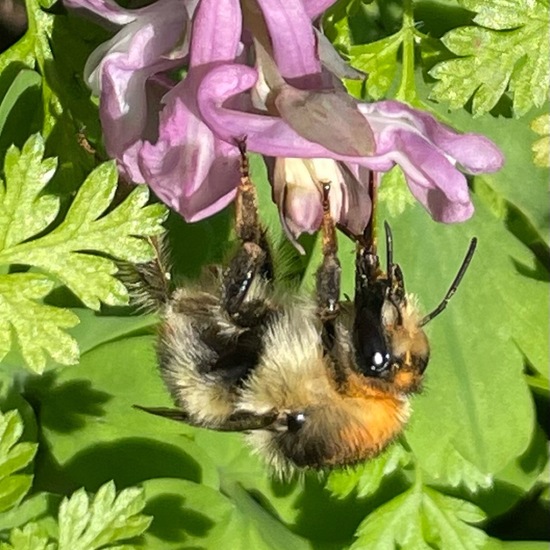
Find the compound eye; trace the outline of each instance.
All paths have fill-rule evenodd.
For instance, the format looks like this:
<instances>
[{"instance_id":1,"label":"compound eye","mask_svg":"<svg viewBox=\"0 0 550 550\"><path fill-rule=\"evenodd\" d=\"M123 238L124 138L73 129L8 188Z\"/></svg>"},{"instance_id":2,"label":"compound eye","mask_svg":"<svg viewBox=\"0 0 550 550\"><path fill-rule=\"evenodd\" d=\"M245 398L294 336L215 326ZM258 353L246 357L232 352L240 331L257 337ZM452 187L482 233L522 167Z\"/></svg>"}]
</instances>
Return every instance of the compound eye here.
<instances>
[{"instance_id":1,"label":"compound eye","mask_svg":"<svg viewBox=\"0 0 550 550\"><path fill-rule=\"evenodd\" d=\"M354 324L353 341L356 352L356 358L358 369L363 375L371 377L380 377L389 372L391 363L391 344L388 332L388 326L383 319L383 310L392 311L393 307L385 307L388 302L385 298L388 286L384 283L370 290L363 295L359 295L360 301L356 296L356 308Z\"/></svg>"},{"instance_id":2,"label":"compound eye","mask_svg":"<svg viewBox=\"0 0 550 550\"><path fill-rule=\"evenodd\" d=\"M292 413L287 415L287 424L288 432L292 433L296 433L302 428L306 421L306 414L299 412L301 413Z\"/></svg>"},{"instance_id":3,"label":"compound eye","mask_svg":"<svg viewBox=\"0 0 550 550\"><path fill-rule=\"evenodd\" d=\"M383 353L378 351L373 354L371 362L370 369L373 373L381 373L388 369L391 357L389 353Z\"/></svg>"}]
</instances>

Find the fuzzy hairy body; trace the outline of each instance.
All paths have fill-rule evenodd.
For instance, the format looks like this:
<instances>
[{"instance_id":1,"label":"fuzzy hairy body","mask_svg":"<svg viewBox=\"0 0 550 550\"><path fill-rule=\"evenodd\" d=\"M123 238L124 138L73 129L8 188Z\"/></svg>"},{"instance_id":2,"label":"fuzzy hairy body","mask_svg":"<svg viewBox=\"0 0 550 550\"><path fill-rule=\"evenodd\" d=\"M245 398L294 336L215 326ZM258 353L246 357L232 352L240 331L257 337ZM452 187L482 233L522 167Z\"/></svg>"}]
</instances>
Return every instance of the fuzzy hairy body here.
<instances>
[{"instance_id":1,"label":"fuzzy hairy body","mask_svg":"<svg viewBox=\"0 0 550 550\"><path fill-rule=\"evenodd\" d=\"M248 430L247 440L279 473L288 473L294 468L321 468L356 463L377 455L400 433L409 416L410 375L403 369L396 375L406 378L405 384L364 376L357 369L351 331L354 315L354 304L344 303L337 325L338 358L327 354L321 338L322 329L315 301L286 290L282 291L260 278L254 280L243 303L247 318L236 323L224 308L220 276L210 273L197 284L178 288L164 308L158 347L160 369L164 380L177 406L188 415L191 423L221 430L228 420L238 414L273 415L274 421L263 429ZM411 319L408 338L417 339L414 311L406 317ZM341 370L345 370L345 380L341 379ZM410 345L404 344L405 354Z\"/></svg>"},{"instance_id":2,"label":"fuzzy hairy body","mask_svg":"<svg viewBox=\"0 0 550 550\"><path fill-rule=\"evenodd\" d=\"M249 177L244 140L240 141L241 177L235 202L235 230L239 246L226 265L207 270L200 281L171 289L162 246L158 247L160 261L137 268L133 286L138 289L138 303L155 306L162 319L157 349L161 374L177 407L173 409L138 407L148 412L214 430L245 432L249 442L279 474L287 474L296 469L321 469L354 464L377 455L400 434L410 415L409 397L420 390L429 358L429 344L422 327L445 309L470 263L477 242L473 239L457 275L440 305L425 317L418 316L415 299L406 293L403 274L399 265L393 261L392 231L386 223L386 267L382 270L370 221L361 235L347 234L356 242L355 271L355 291L353 299L340 300L340 264L337 252L336 228L330 214L329 193L331 183L323 182L322 259L316 273L314 294L305 297L277 281L268 239L259 219L255 189ZM374 180L371 176L369 194L374 201Z\"/></svg>"}]
</instances>

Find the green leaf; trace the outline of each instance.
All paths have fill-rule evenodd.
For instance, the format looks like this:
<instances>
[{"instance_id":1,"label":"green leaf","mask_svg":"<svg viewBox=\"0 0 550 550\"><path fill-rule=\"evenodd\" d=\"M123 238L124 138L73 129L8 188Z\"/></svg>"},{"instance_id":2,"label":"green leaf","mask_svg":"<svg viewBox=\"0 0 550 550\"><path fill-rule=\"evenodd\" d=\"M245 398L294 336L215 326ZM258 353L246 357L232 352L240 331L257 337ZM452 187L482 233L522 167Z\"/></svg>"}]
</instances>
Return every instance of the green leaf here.
<instances>
[{"instance_id":1,"label":"green leaf","mask_svg":"<svg viewBox=\"0 0 550 550\"><path fill-rule=\"evenodd\" d=\"M125 336L130 336L138 334L152 334L159 321L158 316L153 314L147 315L116 316L112 315L107 316L103 316L93 311L85 309L73 309L72 312L76 314L79 319L79 323L75 328L71 330L71 335L77 340L81 355L84 354L104 343L123 338Z\"/></svg>"},{"instance_id":2,"label":"green leaf","mask_svg":"<svg viewBox=\"0 0 550 550\"><path fill-rule=\"evenodd\" d=\"M27 364L38 373L44 370L46 363L46 352L55 360L63 364L75 364L78 360L79 352L77 342L62 329L74 327L79 321L78 317L68 310L46 305L37 301L42 299L54 288L54 282L41 275L32 273L15 273L8 275L0 275L0 358L4 357L11 348L12 334L16 335L21 353Z\"/></svg>"},{"instance_id":3,"label":"green leaf","mask_svg":"<svg viewBox=\"0 0 550 550\"><path fill-rule=\"evenodd\" d=\"M478 236L478 249L456 295L446 310L425 328L432 348L425 381L426 391L412 400L413 414L404 434L420 467L440 483L485 487L489 482L488 477L525 451L529 444L535 426L531 397L523 376L523 355L527 353L532 364L538 364L548 346L546 339L548 287L546 283L529 276L529 271L537 263L531 251L506 230L504 224L490 214L480 201L475 200L476 213L468 223L460 225L435 224L417 207L406 211L391 222L394 238L394 257L403 269L407 291L417 295L424 311L432 310L444 295L457 271L471 237ZM381 206L380 218L385 219L385 205Z\"/></svg>"},{"instance_id":4,"label":"green leaf","mask_svg":"<svg viewBox=\"0 0 550 550\"><path fill-rule=\"evenodd\" d=\"M0 136L2 134L9 114L18 100L28 89L40 86L42 80L40 76L37 72L29 70L22 70L17 75L11 84L0 104Z\"/></svg>"},{"instance_id":5,"label":"green leaf","mask_svg":"<svg viewBox=\"0 0 550 550\"><path fill-rule=\"evenodd\" d=\"M534 132L541 136L538 140L536 140L532 146L534 160L533 161L535 165L542 167L550 167L550 114L544 114L537 117L531 122L530 127Z\"/></svg>"},{"instance_id":6,"label":"green leaf","mask_svg":"<svg viewBox=\"0 0 550 550\"><path fill-rule=\"evenodd\" d=\"M399 166L395 166L390 171L385 173L382 178L378 193L378 201L386 203L388 212L392 219L399 216L408 208L415 205L415 200L407 186L403 172Z\"/></svg>"},{"instance_id":7,"label":"green leaf","mask_svg":"<svg viewBox=\"0 0 550 550\"><path fill-rule=\"evenodd\" d=\"M300 550L311 548L307 541L294 534L276 518L264 508L246 491L236 482L228 482L222 487L226 495L231 498L235 512L218 523L216 532L212 534L212 543L214 547L221 545L227 540L233 541L232 548L246 550L250 548L277 550L281 548L289 548Z\"/></svg>"},{"instance_id":8,"label":"green leaf","mask_svg":"<svg viewBox=\"0 0 550 550\"><path fill-rule=\"evenodd\" d=\"M461 454L459 450L450 443L439 452L433 454L433 458L428 467L433 468L429 473L436 482L441 481L448 486L456 487L463 485L469 491L473 493L482 488L492 487L493 479L492 475L485 473L469 461Z\"/></svg>"},{"instance_id":9,"label":"green leaf","mask_svg":"<svg viewBox=\"0 0 550 550\"><path fill-rule=\"evenodd\" d=\"M63 222L48 235L24 242L46 226L57 213L57 201L50 196L36 197L47 181L53 167L51 162L47 162L49 170L42 169L40 180L35 170L26 171L25 166L36 164L43 151L43 143L38 135L27 143L21 154L14 148L10 149L6 162L7 183L3 217L0 221L0 237L4 245L0 255L0 262L5 264L22 263L38 267L55 276L76 294L89 308L98 309L101 301L111 305L121 305L127 302L127 292L123 284L113 276L116 271L116 264L109 259L92 255L88 251L94 251L110 255L129 262L143 262L152 259L152 249L149 243L136 235L146 236L157 235L163 231L161 224L167 212L162 205L145 206L148 199L148 189L144 186L137 186L124 202L115 209L105 214L116 191L117 177L114 163L100 165L84 182Z\"/></svg>"},{"instance_id":10,"label":"green leaf","mask_svg":"<svg viewBox=\"0 0 550 550\"><path fill-rule=\"evenodd\" d=\"M56 169L57 161L51 158L42 160L44 152L44 145L40 135L35 135L27 141L21 152L16 147L10 147L6 155L4 171L6 182L0 189L0 246L1 254L45 229L54 220L59 208L59 200L56 196L41 193L53 175ZM1 259L2 263L8 264L13 262Z\"/></svg>"},{"instance_id":11,"label":"green leaf","mask_svg":"<svg viewBox=\"0 0 550 550\"><path fill-rule=\"evenodd\" d=\"M41 492L25 497L22 502L8 511L5 511L0 514L0 531L7 531L22 527L31 522L38 522L42 523L43 518L47 517L50 523L56 523L54 519L49 515L52 509L57 509L61 498L57 495Z\"/></svg>"},{"instance_id":12,"label":"green leaf","mask_svg":"<svg viewBox=\"0 0 550 550\"><path fill-rule=\"evenodd\" d=\"M59 512L59 550L95 550L119 541L137 536L144 532L151 522L151 518L140 513L145 506L145 502L142 489L130 488L122 490L117 497L114 482L109 482L101 487L91 502L84 489L77 490L70 498L66 498L62 501Z\"/></svg>"},{"instance_id":13,"label":"green leaf","mask_svg":"<svg viewBox=\"0 0 550 550\"><path fill-rule=\"evenodd\" d=\"M336 470L330 473L327 483L327 488L334 494L341 498L347 497L351 492L355 490L359 498L369 496L376 492L384 478L396 471L406 467L411 462L411 455L399 444L394 444L380 456L349 469L341 470Z\"/></svg>"},{"instance_id":14,"label":"green leaf","mask_svg":"<svg viewBox=\"0 0 550 550\"><path fill-rule=\"evenodd\" d=\"M481 522L484 518L483 512L471 503L445 495L419 484L379 508L364 520L357 531L357 540L351 549L360 549L374 547L378 550L392 550L398 545L403 548L427 549L435 547L451 550L480 549L488 542L488 537L480 530L470 525Z\"/></svg>"},{"instance_id":15,"label":"green leaf","mask_svg":"<svg viewBox=\"0 0 550 550\"><path fill-rule=\"evenodd\" d=\"M33 370L42 372L46 363L45 350L61 364L74 364L78 357L76 342L61 330L77 325L78 319L72 312L37 303L52 290L56 281L63 283L90 308L99 309L101 302L112 305L121 305L128 302L127 288L114 276L118 267L107 255L129 262L143 262L151 259L155 252L145 237L161 234L164 230L161 224L166 215L166 208L160 204L146 205L149 195L147 186L137 186L116 209L108 211L117 186L117 174L113 163L102 164L92 172L81 187L63 221L49 233L42 235L59 212L59 200L52 195L44 194L44 189L55 171L56 161L52 159L43 160L44 144L41 136L35 135L28 140L21 152L12 146L6 155L5 168L6 183L0 190L0 265L25 264L43 271L48 275L14 273L2 276L0 283L3 292L0 322L0 359L9 351L11 329L17 335L23 357Z\"/></svg>"},{"instance_id":16,"label":"green leaf","mask_svg":"<svg viewBox=\"0 0 550 550\"><path fill-rule=\"evenodd\" d=\"M189 548L209 548L224 547L231 540L231 549L277 550L281 548L307 549L312 547L304 539L295 535L239 486L234 484L228 487L227 495L210 488L181 479L155 479L145 482L144 486L147 503L146 511L154 516L152 525L145 535L146 547L161 550Z\"/></svg>"},{"instance_id":17,"label":"green leaf","mask_svg":"<svg viewBox=\"0 0 550 550\"><path fill-rule=\"evenodd\" d=\"M548 541L499 541L500 543L499 547L505 550L548 550Z\"/></svg>"},{"instance_id":18,"label":"green leaf","mask_svg":"<svg viewBox=\"0 0 550 550\"><path fill-rule=\"evenodd\" d=\"M78 365L61 371L51 371L46 375L26 384L25 393L35 402L40 404L42 432L52 457L62 470L61 479L74 486L85 486L88 491L95 491L105 482L113 478L119 487L135 485L151 478L164 476L186 478L212 486L219 485L219 475L207 452L193 441L196 430L184 424L153 416L134 409L133 404L149 406L172 406L169 395L158 372L154 350L155 338L151 335L123 339L96 347L90 352L83 354ZM42 490L57 491L47 472L36 472L35 486ZM226 451L221 441L212 451L223 456ZM98 318L96 322L113 326L108 318ZM238 434L231 437L243 440Z\"/></svg>"},{"instance_id":19,"label":"green leaf","mask_svg":"<svg viewBox=\"0 0 550 550\"><path fill-rule=\"evenodd\" d=\"M366 82L366 87L368 92L373 99L379 99L385 96L390 88L396 76L398 68L397 55L402 44L403 36L399 31L398 33L372 43L356 46L352 46L349 53L352 66L368 75Z\"/></svg>"},{"instance_id":20,"label":"green leaf","mask_svg":"<svg viewBox=\"0 0 550 550\"><path fill-rule=\"evenodd\" d=\"M45 530L35 523L30 523L21 528L15 528L10 532L10 543L0 543L0 550L54 550L57 545L48 542L49 538Z\"/></svg>"},{"instance_id":21,"label":"green leaf","mask_svg":"<svg viewBox=\"0 0 550 550\"><path fill-rule=\"evenodd\" d=\"M540 0L533 2L526 0L496 0L485 4L470 0L461 0L465 8L478 13L474 21L482 26L476 27L471 26L455 29L446 34L442 40L446 47L461 58L441 62L430 71L430 75L439 80L430 94L431 98L440 101L448 101L452 109L460 108L473 96L473 114L477 116L492 109L507 90L513 93L513 106L516 116L520 116L534 106L539 107L547 101L550 75L550 49L547 37L549 22L549 12L547 4Z\"/></svg>"},{"instance_id":22,"label":"green leaf","mask_svg":"<svg viewBox=\"0 0 550 550\"><path fill-rule=\"evenodd\" d=\"M548 451L546 434L538 427L527 451L509 463L504 469L495 473L492 485L476 492L469 492L469 499L484 510L491 518L501 516L510 510L524 499L526 494L530 493L533 488L548 469Z\"/></svg>"},{"instance_id":23,"label":"green leaf","mask_svg":"<svg viewBox=\"0 0 550 550\"><path fill-rule=\"evenodd\" d=\"M32 460L36 452L37 444L26 442L18 443L23 431L23 422L19 413L14 410L4 414L0 413L0 511L8 510L18 504L30 488L32 481L32 475L13 474L28 465Z\"/></svg>"},{"instance_id":24,"label":"green leaf","mask_svg":"<svg viewBox=\"0 0 550 550\"><path fill-rule=\"evenodd\" d=\"M180 550L184 548L212 548L211 539L216 530L216 526L234 513L234 509L229 500L213 488L189 481L175 478L148 479L143 485L147 503L144 511L154 517L151 526L144 534L145 548L164 550Z\"/></svg>"}]
</instances>

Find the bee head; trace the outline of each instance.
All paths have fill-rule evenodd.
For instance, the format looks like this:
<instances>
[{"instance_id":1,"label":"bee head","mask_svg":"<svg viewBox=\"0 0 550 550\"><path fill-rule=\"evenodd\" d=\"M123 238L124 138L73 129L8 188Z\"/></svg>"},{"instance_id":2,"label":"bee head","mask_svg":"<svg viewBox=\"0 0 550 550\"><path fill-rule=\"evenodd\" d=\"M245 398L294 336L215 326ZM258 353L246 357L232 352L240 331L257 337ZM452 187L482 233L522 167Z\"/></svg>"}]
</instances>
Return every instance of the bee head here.
<instances>
[{"instance_id":1,"label":"bee head","mask_svg":"<svg viewBox=\"0 0 550 550\"><path fill-rule=\"evenodd\" d=\"M396 393L406 394L420 390L422 378L429 359L429 344L421 325L421 319L417 312L416 306L405 294L403 276L398 265L392 264L388 274L378 273L378 277L365 285L360 285L356 290L353 338L355 353L355 365L360 374L372 381L386 382Z\"/></svg>"},{"instance_id":2,"label":"bee head","mask_svg":"<svg viewBox=\"0 0 550 550\"><path fill-rule=\"evenodd\" d=\"M419 390L424 372L429 361L429 345L414 303L408 297L406 293L403 274L400 267L393 260L393 241L390 226L385 223L386 235L387 268L385 273L380 267L380 262L373 241L359 241L356 262L355 312L353 328L353 341L355 353L355 367L358 372L376 385L378 381L382 385L396 393L407 394Z\"/></svg>"},{"instance_id":3,"label":"bee head","mask_svg":"<svg viewBox=\"0 0 550 550\"><path fill-rule=\"evenodd\" d=\"M471 242L461 266L445 297L433 311L424 317L419 316L415 302L406 294L403 274L398 264L393 262L393 241L390 227L386 222L385 226L386 234L387 269L385 273L380 269L380 262L372 242L359 242L356 265L355 315L353 329L353 341L355 352L355 366L359 373L372 381L378 380L397 393L406 394L420 390L423 374L429 361L429 346L427 338L422 327L442 312L455 292L473 256L477 242L474 237Z\"/></svg>"}]
</instances>

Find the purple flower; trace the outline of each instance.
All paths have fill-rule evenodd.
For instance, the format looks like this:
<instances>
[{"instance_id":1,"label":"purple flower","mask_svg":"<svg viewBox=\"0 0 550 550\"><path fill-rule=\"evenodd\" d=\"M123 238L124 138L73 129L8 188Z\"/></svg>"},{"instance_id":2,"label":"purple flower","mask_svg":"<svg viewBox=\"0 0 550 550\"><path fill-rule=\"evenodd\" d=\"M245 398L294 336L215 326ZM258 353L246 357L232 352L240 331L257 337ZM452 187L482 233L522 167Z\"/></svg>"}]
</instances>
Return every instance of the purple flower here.
<instances>
[{"instance_id":1,"label":"purple flower","mask_svg":"<svg viewBox=\"0 0 550 550\"><path fill-rule=\"evenodd\" d=\"M238 179L239 153L235 145L235 138L227 142L215 136L202 120L197 106L198 90L205 75L213 68L227 61L234 61L243 50L241 42L241 15L238 0L202 0L195 14L192 32L202 40L192 40L188 73L185 79L175 85L163 99L164 107L160 115L159 134L157 143L144 143L139 154L139 163L146 180L160 198L189 221L195 221L216 213L234 199ZM241 104L238 98L231 104L237 107Z\"/></svg>"},{"instance_id":2,"label":"purple flower","mask_svg":"<svg viewBox=\"0 0 550 550\"><path fill-rule=\"evenodd\" d=\"M144 9L129 11L100 0L65 0L69 5L86 7L112 21L127 24L111 41L97 49L88 64L89 83L100 87L100 108L108 152L116 157L122 169L136 182L146 181L163 201L192 221L212 215L233 200L239 179L236 141L246 136L248 149L269 157L275 197L283 223L290 237L317 230L321 220L321 183L331 181L331 208L333 217L355 234L363 230L372 212L367 186L369 171L385 172L397 164L402 168L412 193L436 220L448 223L466 220L474 212L463 171L474 174L499 170L504 160L493 142L477 134L460 134L440 124L434 117L395 101L362 104L349 96L340 83L340 76L354 77L326 39L311 24L333 1L304 0L202 0L196 10L194 2L183 0L160 0ZM176 83L167 77L167 71L186 64L188 71L184 79ZM189 48L187 42L192 14L192 40Z\"/></svg>"},{"instance_id":3,"label":"purple flower","mask_svg":"<svg viewBox=\"0 0 550 550\"><path fill-rule=\"evenodd\" d=\"M346 226L351 233L358 234L362 232L371 214L372 206L367 187L361 182L368 181L368 170L358 167L359 173L354 174L341 163L329 158L303 158L281 157L276 159L273 174L273 197L279 209L282 224L289 237L301 252L302 248L294 238L304 232L315 232L320 226L323 214L322 200L322 182L331 182L329 195L331 216L341 224Z\"/></svg>"},{"instance_id":4,"label":"purple flower","mask_svg":"<svg viewBox=\"0 0 550 550\"><path fill-rule=\"evenodd\" d=\"M171 0L160 0L148 6L133 10L124 9L111 0L64 0L68 7L83 9L92 17L109 27L123 26L114 37L100 46L90 55L84 70L84 77L93 91L100 96L100 117L103 129L106 151L112 157L117 159L122 172L131 180L141 183L145 181L137 164L137 154L145 140L156 139L160 98L168 92L173 84L162 73L178 67L184 62L189 50L190 19L197 1Z\"/></svg>"}]
</instances>

